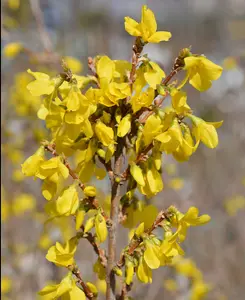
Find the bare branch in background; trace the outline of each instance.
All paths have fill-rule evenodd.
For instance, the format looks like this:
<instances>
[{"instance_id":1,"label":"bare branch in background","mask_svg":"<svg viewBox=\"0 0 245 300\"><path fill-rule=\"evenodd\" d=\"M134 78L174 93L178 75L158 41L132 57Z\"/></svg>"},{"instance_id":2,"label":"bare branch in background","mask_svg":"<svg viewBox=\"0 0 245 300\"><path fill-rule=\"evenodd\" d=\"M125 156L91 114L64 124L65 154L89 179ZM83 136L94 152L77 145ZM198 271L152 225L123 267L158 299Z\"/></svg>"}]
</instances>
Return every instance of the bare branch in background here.
<instances>
[{"instance_id":1,"label":"bare branch in background","mask_svg":"<svg viewBox=\"0 0 245 300\"><path fill-rule=\"evenodd\" d=\"M43 15L42 9L41 11L39 0L30 0L30 4L32 12L35 18L39 33L40 33L41 38L44 48L47 52L53 52L53 47L52 42L48 33L45 27Z\"/></svg>"}]
</instances>

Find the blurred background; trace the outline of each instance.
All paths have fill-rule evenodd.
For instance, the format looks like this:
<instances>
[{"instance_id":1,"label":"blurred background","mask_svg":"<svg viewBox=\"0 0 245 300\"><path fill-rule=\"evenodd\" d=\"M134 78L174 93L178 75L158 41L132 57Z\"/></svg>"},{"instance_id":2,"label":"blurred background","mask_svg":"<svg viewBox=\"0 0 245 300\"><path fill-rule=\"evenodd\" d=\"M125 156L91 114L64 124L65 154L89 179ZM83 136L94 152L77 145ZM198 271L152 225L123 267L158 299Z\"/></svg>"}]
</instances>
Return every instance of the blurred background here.
<instances>
[{"instance_id":1,"label":"blurred background","mask_svg":"<svg viewBox=\"0 0 245 300\"><path fill-rule=\"evenodd\" d=\"M168 43L152 44L145 47L144 51L168 73L180 49L191 45L193 53L204 54L210 59L224 68L222 76L207 92L200 94L190 86L186 88L189 104L194 110L195 114L207 121L217 121L224 120L224 124L218 131L220 143L213 151L201 145L188 162L177 164L170 155L164 157L163 177L165 184L165 190L149 202L157 206L160 211L172 204L184 213L192 205L198 207L201 213L207 213L213 218L209 224L191 230L183 246L186 252L186 257L196 264L194 268L191 263L182 269L167 267L153 272L153 281L152 285L135 284L132 295L136 299L174 299L179 300L192 299L230 299L243 300L245 293L245 233L245 78L245 5L244 0L97 0L2 0L1 47L1 76L2 80L1 109L2 152L1 157L2 210L1 223L1 263L2 287L1 292L4 299L23 300L39 299L35 293L49 282L59 282L66 271L54 266L45 259L47 249L57 240L63 241L73 235L74 226L67 220L59 220L44 228L43 224L46 219L44 212L45 201L40 192L40 181L22 177L20 165L24 160L35 152L41 140L48 136L44 124L36 116L41 100L30 95L25 87L32 78L26 73L27 69L55 74L61 70L57 57L65 57L75 73L88 75L87 57L102 54L108 55L113 59L130 59L133 40L124 29L124 15L140 20L142 4L147 4L155 13L159 29L172 32L172 38ZM88 243L82 241L76 258L86 281L96 282L103 298L104 283L97 280L90 265L97 260ZM21 43L25 49L15 57L4 53L3 49L7 43ZM196 287L196 298L192 294L192 269L197 268L202 274L202 285ZM118 249L125 247L128 241L127 230L122 230L118 244ZM108 184L100 185L102 198L106 196Z\"/></svg>"}]
</instances>

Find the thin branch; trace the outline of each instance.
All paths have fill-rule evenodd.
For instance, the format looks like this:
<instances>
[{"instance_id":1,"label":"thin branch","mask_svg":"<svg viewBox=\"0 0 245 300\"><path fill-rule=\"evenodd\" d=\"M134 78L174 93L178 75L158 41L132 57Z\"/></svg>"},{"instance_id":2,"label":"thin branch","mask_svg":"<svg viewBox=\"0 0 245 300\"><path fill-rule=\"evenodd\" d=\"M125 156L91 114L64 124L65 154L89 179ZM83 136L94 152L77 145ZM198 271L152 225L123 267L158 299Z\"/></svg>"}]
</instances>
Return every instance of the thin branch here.
<instances>
[{"instance_id":1,"label":"thin branch","mask_svg":"<svg viewBox=\"0 0 245 300\"><path fill-rule=\"evenodd\" d=\"M145 234L146 234L150 235L161 223L163 220L168 218L166 211L161 210L151 227L146 230L145 229ZM139 246L142 241L142 238L132 238L127 248L128 250L126 251L127 255L131 255L131 257L138 246ZM125 263L124 256L125 254L123 253L120 258L116 265L120 268L122 268L123 267Z\"/></svg>"},{"instance_id":2,"label":"thin branch","mask_svg":"<svg viewBox=\"0 0 245 300\"><path fill-rule=\"evenodd\" d=\"M48 52L53 52L53 46L51 40L45 27L43 15L42 10L41 11L39 0L30 0L30 4L32 12L35 18L39 33L45 50Z\"/></svg>"},{"instance_id":3,"label":"thin branch","mask_svg":"<svg viewBox=\"0 0 245 300\"><path fill-rule=\"evenodd\" d=\"M112 223L109 229L108 253L107 271L106 278L107 287L106 292L106 300L112 300L116 299L115 292L116 287L115 276L113 269L115 264L116 254L116 239L117 231L119 206L121 191L122 182L118 181L117 175L120 174L123 161L123 150L124 146L123 139L118 140L117 148L115 154L115 160L113 174L114 172L114 177L111 183L111 203L110 218Z\"/></svg>"},{"instance_id":4,"label":"thin branch","mask_svg":"<svg viewBox=\"0 0 245 300\"><path fill-rule=\"evenodd\" d=\"M167 86L168 84L175 75L181 70L182 70L182 67L181 67L175 63L173 68L169 75L162 81L162 85ZM144 116L144 112L146 111L143 110L139 118L139 122L141 123L145 123L148 118L153 114L154 114L154 111L148 111ZM168 91L165 96L159 95L155 98L154 103L157 107L160 107L165 99L166 99L169 94Z\"/></svg>"},{"instance_id":5,"label":"thin branch","mask_svg":"<svg viewBox=\"0 0 245 300\"><path fill-rule=\"evenodd\" d=\"M140 56L141 52L142 52L143 48L144 45L142 44L141 39L140 37L137 37L132 48L133 52L132 57L132 68L129 77L130 84L131 90L131 92L133 88L133 84L135 80L136 71Z\"/></svg>"},{"instance_id":6,"label":"thin branch","mask_svg":"<svg viewBox=\"0 0 245 300\"><path fill-rule=\"evenodd\" d=\"M69 171L70 176L75 180L77 180L79 183L79 187L83 190L84 190L86 186L79 180L79 176L72 170L66 158L64 156L63 158L63 162ZM101 211L101 213L107 222L108 223L110 223L110 221L108 217L100 206L98 200L94 197L90 197L88 198L91 205L93 207L96 209ZM47 145L45 143L45 150L49 151L54 156L60 156L57 152L55 148L55 144L49 145L51 144Z\"/></svg>"},{"instance_id":7,"label":"thin branch","mask_svg":"<svg viewBox=\"0 0 245 300\"><path fill-rule=\"evenodd\" d=\"M140 162L145 160L148 152L153 148L153 144L152 143L149 145L138 154L135 160L135 163L138 164ZM130 166L127 167L127 168L121 175L122 180L127 180L130 173Z\"/></svg>"},{"instance_id":8,"label":"thin branch","mask_svg":"<svg viewBox=\"0 0 245 300\"><path fill-rule=\"evenodd\" d=\"M122 287L121 294L118 298L117 296L117 300L122 300L126 299L126 298L128 294L128 292L130 292L132 288L133 283L132 283L129 285L128 285L124 282Z\"/></svg>"},{"instance_id":9,"label":"thin branch","mask_svg":"<svg viewBox=\"0 0 245 300\"><path fill-rule=\"evenodd\" d=\"M69 268L72 272L74 276L75 275L78 280L78 282L81 286L82 287L85 294L88 299L93 299L94 297L94 295L90 289L87 285L83 280L81 274L81 273L78 268L77 266L72 266Z\"/></svg>"},{"instance_id":10,"label":"thin branch","mask_svg":"<svg viewBox=\"0 0 245 300\"><path fill-rule=\"evenodd\" d=\"M85 236L83 237L88 240L93 247L93 248L95 252L98 256L100 260L102 265L105 267L107 266L107 258L105 254L105 251L99 247L100 246L96 243L95 238L94 234L93 236L92 234L93 233L87 232Z\"/></svg>"},{"instance_id":11,"label":"thin branch","mask_svg":"<svg viewBox=\"0 0 245 300\"><path fill-rule=\"evenodd\" d=\"M77 174L72 170L66 158L63 158L63 162L65 166L66 166L69 171L70 176L75 180L79 180L79 178ZM55 147L54 143L53 145L45 145L45 150L46 150L52 153L52 155L58 157L56 156L60 156L59 155L56 150ZM79 182L79 187L83 190L85 189L85 185L81 182Z\"/></svg>"}]
</instances>

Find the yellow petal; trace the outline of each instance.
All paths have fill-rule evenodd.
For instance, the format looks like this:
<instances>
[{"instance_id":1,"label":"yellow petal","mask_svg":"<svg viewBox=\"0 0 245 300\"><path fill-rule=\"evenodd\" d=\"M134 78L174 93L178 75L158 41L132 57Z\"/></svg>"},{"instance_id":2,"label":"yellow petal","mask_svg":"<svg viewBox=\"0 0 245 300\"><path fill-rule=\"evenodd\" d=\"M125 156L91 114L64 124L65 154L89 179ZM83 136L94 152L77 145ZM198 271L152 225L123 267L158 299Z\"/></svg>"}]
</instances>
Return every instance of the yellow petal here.
<instances>
[{"instance_id":1,"label":"yellow petal","mask_svg":"<svg viewBox=\"0 0 245 300\"><path fill-rule=\"evenodd\" d=\"M146 27L149 32L150 37L151 36L155 33L157 29L157 25L154 13L153 12L153 11L148 8L147 5L143 5L142 10L141 23Z\"/></svg>"},{"instance_id":2,"label":"yellow petal","mask_svg":"<svg viewBox=\"0 0 245 300\"><path fill-rule=\"evenodd\" d=\"M145 186L145 182L142 170L141 169L141 168L134 163L132 163L130 167L130 172L133 177L138 184L142 186Z\"/></svg>"},{"instance_id":3,"label":"yellow petal","mask_svg":"<svg viewBox=\"0 0 245 300\"><path fill-rule=\"evenodd\" d=\"M135 36L141 36L141 31L139 29L139 23L137 22L133 19L129 17L125 17L124 20L125 20L124 25L125 25L125 29L130 35Z\"/></svg>"},{"instance_id":4,"label":"yellow petal","mask_svg":"<svg viewBox=\"0 0 245 300\"><path fill-rule=\"evenodd\" d=\"M122 137L123 137L130 131L131 127L131 115L129 114L124 117L123 117L118 126L117 136Z\"/></svg>"},{"instance_id":5,"label":"yellow petal","mask_svg":"<svg viewBox=\"0 0 245 300\"><path fill-rule=\"evenodd\" d=\"M71 291L69 291L69 297L66 299L61 298L63 299L61 300L86 300L86 297L84 292L79 288L75 285L73 286Z\"/></svg>"},{"instance_id":6,"label":"yellow petal","mask_svg":"<svg viewBox=\"0 0 245 300\"><path fill-rule=\"evenodd\" d=\"M78 209L77 213L76 214L76 230L78 231L82 225L84 220L85 214L85 210L83 209Z\"/></svg>"},{"instance_id":7,"label":"yellow petal","mask_svg":"<svg viewBox=\"0 0 245 300\"><path fill-rule=\"evenodd\" d=\"M144 260L144 259L141 258L139 262L139 264L137 270L137 276L140 281L144 283L151 283L152 281L152 272L150 268L149 268Z\"/></svg>"},{"instance_id":8,"label":"yellow petal","mask_svg":"<svg viewBox=\"0 0 245 300\"><path fill-rule=\"evenodd\" d=\"M153 43L158 43L162 41L168 41L171 37L172 36L170 32L164 31L160 31L156 32L148 38L148 42Z\"/></svg>"},{"instance_id":9,"label":"yellow petal","mask_svg":"<svg viewBox=\"0 0 245 300\"><path fill-rule=\"evenodd\" d=\"M99 60L96 65L97 75L98 73L99 78L105 78L109 83L112 78L115 70L115 63L107 56L102 56Z\"/></svg>"},{"instance_id":10,"label":"yellow petal","mask_svg":"<svg viewBox=\"0 0 245 300\"><path fill-rule=\"evenodd\" d=\"M150 242L146 242L146 251L144 253L144 259L147 265L152 269L156 269L160 267L160 260L157 254L158 251L158 254L160 249L155 248L158 246L148 243Z\"/></svg>"},{"instance_id":11,"label":"yellow petal","mask_svg":"<svg viewBox=\"0 0 245 300\"><path fill-rule=\"evenodd\" d=\"M96 123L95 128L95 132L97 136L100 141L104 146L108 146L113 142L114 138L114 133L112 128L107 126L103 123L99 121L99 122Z\"/></svg>"},{"instance_id":12,"label":"yellow petal","mask_svg":"<svg viewBox=\"0 0 245 300\"><path fill-rule=\"evenodd\" d=\"M134 266L132 262L131 261L127 261L126 264L126 276L125 281L127 285L130 285L131 284L133 280L134 270Z\"/></svg>"},{"instance_id":13,"label":"yellow petal","mask_svg":"<svg viewBox=\"0 0 245 300\"><path fill-rule=\"evenodd\" d=\"M107 229L106 222L103 216L99 213L95 218L95 225L96 235L99 242L102 243L106 240L108 232Z\"/></svg>"},{"instance_id":14,"label":"yellow petal","mask_svg":"<svg viewBox=\"0 0 245 300\"><path fill-rule=\"evenodd\" d=\"M89 231L94 227L95 223L95 217L92 217L88 219L85 225L84 229L84 233L88 232Z\"/></svg>"}]
</instances>

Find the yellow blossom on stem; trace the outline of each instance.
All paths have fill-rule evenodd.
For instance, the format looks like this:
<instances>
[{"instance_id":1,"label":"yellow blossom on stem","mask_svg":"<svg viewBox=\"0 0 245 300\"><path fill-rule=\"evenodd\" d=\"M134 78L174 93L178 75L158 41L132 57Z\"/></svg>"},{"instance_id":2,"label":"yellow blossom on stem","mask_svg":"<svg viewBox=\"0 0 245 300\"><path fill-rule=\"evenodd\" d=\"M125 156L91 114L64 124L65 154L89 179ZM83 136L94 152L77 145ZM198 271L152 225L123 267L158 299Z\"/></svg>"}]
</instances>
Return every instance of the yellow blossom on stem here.
<instances>
[{"instance_id":1,"label":"yellow blossom on stem","mask_svg":"<svg viewBox=\"0 0 245 300\"><path fill-rule=\"evenodd\" d=\"M77 247L78 241L76 237L74 237L67 241L63 247L59 242L56 242L56 245L51 247L48 251L47 256L46 254L46 259L54 263L58 266L62 266L66 267L74 264L74 255L76 251Z\"/></svg>"},{"instance_id":2,"label":"yellow blossom on stem","mask_svg":"<svg viewBox=\"0 0 245 300\"><path fill-rule=\"evenodd\" d=\"M178 236L179 241L181 242L185 240L187 232L187 229L191 226L196 226L203 225L209 222L211 218L210 217L210 216L206 214L204 215L198 216L199 212L199 210L195 207L190 207L186 214L177 213L176 216L177 220L176 221L177 226L177 230L175 234L170 238L170 242L171 241L175 240Z\"/></svg>"},{"instance_id":3,"label":"yellow blossom on stem","mask_svg":"<svg viewBox=\"0 0 245 300\"><path fill-rule=\"evenodd\" d=\"M137 22L133 19L129 17L125 17L125 29L130 35L135 36L142 37L145 43L146 42L154 43L158 43L162 41L168 41L171 37L171 33L166 31L157 31L157 24L154 13L146 6L148 5L144 5L142 8L141 22L139 23Z\"/></svg>"},{"instance_id":4,"label":"yellow blossom on stem","mask_svg":"<svg viewBox=\"0 0 245 300\"><path fill-rule=\"evenodd\" d=\"M189 81L190 84L195 88L201 92L205 91L211 87L212 83L212 81L216 80L221 76L223 68L218 65L214 64L214 63L203 56L189 56L184 59L185 65L184 69L187 70L187 74Z\"/></svg>"}]
</instances>

